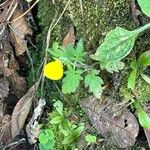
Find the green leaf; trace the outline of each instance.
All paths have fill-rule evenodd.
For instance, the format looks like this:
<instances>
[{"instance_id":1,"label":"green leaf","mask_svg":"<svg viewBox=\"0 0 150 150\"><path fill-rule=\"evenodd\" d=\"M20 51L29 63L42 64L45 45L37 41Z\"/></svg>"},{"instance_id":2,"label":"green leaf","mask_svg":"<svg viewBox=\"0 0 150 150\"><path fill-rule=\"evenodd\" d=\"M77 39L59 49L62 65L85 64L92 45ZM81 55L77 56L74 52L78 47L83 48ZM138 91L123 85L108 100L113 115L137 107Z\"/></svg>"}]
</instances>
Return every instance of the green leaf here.
<instances>
[{"instance_id":1,"label":"green leaf","mask_svg":"<svg viewBox=\"0 0 150 150\"><path fill-rule=\"evenodd\" d=\"M52 47L53 50L56 51L58 50L59 46L58 42L53 42Z\"/></svg>"},{"instance_id":2,"label":"green leaf","mask_svg":"<svg viewBox=\"0 0 150 150\"><path fill-rule=\"evenodd\" d=\"M138 118L141 126L145 128L150 129L150 118L146 112L142 109L141 109L139 110L138 111Z\"/></svg>"},{"instance_id":3,"label":"green leaf","mask_svg":"<svg viewBox=\"0 0 150 150\"><path fill-rule=\"evenodd\" d=\"M84 58L86 54L86 52L84 52L83 41L81 38L78 43L77 44L77 45L74 55L78 61L83 62L84 62Z\"/></svg>"},{"instance_id":4,"label":"green leaf","mask_svg":"<svg viewBox=\"0 0 150 150\"><path fill-rule=\"evenodd\" d=\"M144 14L150 17L150 0L138 0L138 3L142 10Z\"/></svg>"},{"instance_id":5,"label":"green leaf","mask_svg":"<svg viewBox=\"0 0 150 150\"><path fill-rule=\"evenodd\" d=\"M85 139L88 143L89 144L97 142L96 141L96 136L94 136L90 134L86 135Z\"/></svg>"},{"instance_id":6,"label":"green leaf","mask_svg":"<svg viewBox=\"0 0 150 150\"><path fill-rule=\"evenodd\" d=\"M117 27L113 30L112 30L108 33L107 34L104 40L104 41L97 50L94 56L93 55L93 59L100 61L101 67L104 68L110 72L117 71L123 69L124 65L120 60L127 56L130 52L132 49L134 45L135 40L138 34L137 32L134 32L126 30L125 29L120 27Z\"/></svg>"},{"instance_id":7,"label":"green leaf","mask_svg":"<svg viewBox=\"0 0 150 150\"><path fill-rule=\"evenodd\" d=\"M85 78L84 82L86 87L89 87L90 91L93 92L93 93L97 98L101 98L100 97L102 93L102 88L103 80L98 76L96 76L94 72L90 72Z\"/></svg>"},{"instance_id":8,"label":"green leaf","mask_svg":"<svg viewBox=\"0 0 150 150\"><path fill-rule=\"evenodd\" d=\"M49 149L47 150L53 149L55 142L54 136L54 132L50 129L45 129L41 131L41 134L40 132L38 139L39 137L39 139L40 145L39 143L40 150L45 150Z\"/></svg>"},{"instance_id":9,"label":"green leaf","mask_svg":"<svg viewBox=\"0 0 150 150\"><path fill-rule=\"evenodd\" d=\"M63 128L61 124L59 127L60 132L65 136L68 136L69 134L69 132L64 129Z\"/></svg>"},{"instance_id":10,"label":"green leaf","mask_svg":"<svg viewBox=\"0 0 150 150\"><path fill-rule=\"evenodd\" d=\"M145 51L147 52L142 53L139 57L137 61L138 65L142 67L145 67L150 66L150 51Z\"/></svg>"},{"instance_id":11,"label":"green leaf","mask_svg":"<svg viewBox=\"0 0 150 150\"><path fill-rule=\"evenodd\" d=\"M48 140L47 136L43 133L40 133L39 138L39 142L43 144L47 142Z\"/></svg>"},{"instance_id":12,"label":"green leaf","mask_svg":"<svg viewBox=\"0 0 150 150\"><path fill-rule=\"evenodd\" d=\"M77 71L73 70L69 70L66 72L66 76L63 80L62 91L64 94L69 94L75 92L75 91L78 87L80 82L80 80L84 79L81 77L82 71L76 70Z\"/></svg>"},{"instance_id":13,"label":"green leaf","mask_svg":"<svg viewBox=\"0 0 150 150\"><path fill-rule=\"evenodd\" d=\"M130 74L128 79L128 83L127 87L132 90L134 90L136 81L137 70L135 69L133 70L132 70Z\"/></svg>"},{"instance_id":14,"label":"green leaf","mask_svg":"<svg viewBox=\"0 0 150 150\"><path fill-rule=\"evenodd\" d=\"M143 73L142 71L141 76L149 85L150 83L150 77L147 75L143 74Z\"/></svg>"},{"instance_id":15,"label":"green leaf","mask_svg":"<svg viewBox=\"0 0 150 150\"><path fill-rule=\"evenodd\" d=\"M77 139L78 139L82 132L84 128L84 126L79 126L78 128L74 130L73 135L74 138Z\"/></svg>"},{"instance_id":16,"label":"green leaf","mask_svg":"<svg viewBox=\"0 0 150 150\"><path fill-rule=\"evenodd\" d=\"M74 141L74 137L71 135L66 137L65 137L63 141L63 144L69 144L73 142Z\"/></svg>"},{"instance_id":17,"label":"green leaf","mask_svg":"<svg viewBox=\"0 0 150 150\"><path fill-rule=\"evenodd\" d=\"M63 121L64 118L61 116L57 116L53 118L50 122L52 124L57 124Z\"/></svg>"},{"instance_id":18,"label":"green leaf","mask_svg":"<svg viewBox=\"0 0 150 150\"><path fill-rule=\"evenodd\" d=\"M56 101L53 106L54 106L57 111L60 115L63 115L63 105L61 101Z\"/></svg>"}]
</instances>

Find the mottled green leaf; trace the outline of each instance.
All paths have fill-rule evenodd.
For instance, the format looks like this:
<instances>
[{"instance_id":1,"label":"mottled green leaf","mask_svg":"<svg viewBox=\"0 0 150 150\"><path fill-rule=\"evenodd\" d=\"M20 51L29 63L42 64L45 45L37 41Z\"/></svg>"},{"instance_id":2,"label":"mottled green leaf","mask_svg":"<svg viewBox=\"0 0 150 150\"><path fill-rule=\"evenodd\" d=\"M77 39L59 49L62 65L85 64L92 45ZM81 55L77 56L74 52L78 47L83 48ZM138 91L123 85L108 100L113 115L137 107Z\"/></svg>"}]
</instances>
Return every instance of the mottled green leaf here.
<instances>
[{"instance_id":1,"label":"mottled green leaf","mask_svg":"<svg viewBox=\"0 0 150 150\"><path fill-rule=\"evenodd\" d=\"M144 14L150 17L150 0L138 0L138 3L142 10Z\"/></svg>"},{"instance_id":2,"label":"mottled green leaf","mask_svg":"<svg viewBox=\"0 0 150 150\"><path fill-rule=\"evenodd\" d=\"M93 92L93 93L97 98L101 98L100 97L102 93L102 88L103 80L98 76L93 73L95 72L90 72L85 78L84 82L86 87L89 87L90 91Z\"/></svg>"},{"instance_id":3,"label":"mottled green leaf","mask_svg":"<svg viewBox=\"0 0 150 150\"><path fill-rule=\"evenodd\" d=\"M123 63L119 61L128 55L132 49L134 45L135 40L138 34L137 32L134 32L126 30L125 29L120 27L117 27L113 30L112 30L108 33L107 34L104 40L104 41L97 50L94 56L92 57L96 60L100 61L100 65L101 63L102 67L111 72L116 71L123 69Z\"/></svg>"},{"instance_id":4,"label":"mottled green leaf","mask_svg":"<svg viewBox=\"0 0 150 150\"><path fill-rule=\"evenodd\" d=\"M65 79L64 77L63 79L62 92L65 94L69 94L75 92L75 91L78 87L80 82L83 78L81 77L82 71L78 70L74 71L76 70L68 70L66 73Z\"/></svg>"}]
</instances>

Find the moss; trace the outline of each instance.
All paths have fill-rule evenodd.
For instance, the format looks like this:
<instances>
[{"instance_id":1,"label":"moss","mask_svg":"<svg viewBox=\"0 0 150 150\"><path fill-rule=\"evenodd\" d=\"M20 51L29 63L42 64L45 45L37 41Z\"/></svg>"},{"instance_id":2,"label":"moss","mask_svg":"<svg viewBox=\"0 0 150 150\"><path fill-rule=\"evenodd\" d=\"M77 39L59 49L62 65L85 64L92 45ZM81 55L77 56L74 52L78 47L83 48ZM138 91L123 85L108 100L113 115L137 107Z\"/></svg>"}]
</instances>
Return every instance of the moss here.
<instances>
[{"instance_id":1,"label":"moss","mask_svg":"<svg viewBox=\"0 0 150 150\"><path fill-rule=\"evenodd\" d=\"M134 92L135 93L137 98L141 103L145 103L149 101L150 101L149 94L150 96L150 85L146 82L140 77L136 80L136 84ZM124 76L122 79L122 81L120 89L120 96L123 97L123 100L127 101L134 97L129 89L127 89L127 86L128 76Z\"/></svg>"},{"instance_id":2,"label":"moss","mask_svg":"<svg viewBox=\"0 0 150 150\"><path fill-rule=\"evenodd\" d=\"M61 42L64 35L66 34L67 30L70 26L72 23L76 28L77 38L83 37L86 42L87 47L88 49L97 47L98 44L105 34L108 31L112 29L116 26L128 27L126 28L128 29L132 29L134 23L132 22L132 18L130 12L130 0L125 1L123 0L101 0L93 2L94 1L89 0L83 1L83 15L81 14L79 1L75 0L71 0L70 4L67 10L56 27L52 34L52 39L59 40L57 41ZM38 17L41 28L41 32L38 39L42 40L41 39L46 36L46 35L49 25L52 21L55 15L56 11L59 17L64 8L67 2L67 0L57 0L55 5L52 4L50 0L44 0L39 2L38 7Z\"/></svg>"},{"instance_id":3,"label":"moss","mask_svg":"<svg viewBox=\"0 0 150 150\"><path fill-rule=\"evenodd\" d=\"M100 1L100 0L96 2L90 1L92 0L83 1L83 15L81 14L80 9L80 5L78 1L74 0L72 0L70 5L68 9L70 13L70 17L76 28L77 32L77 37L83 37L86 42L87 46L87 48L93 48L97 47L98 43L102 39L106 32L111 30L112 29L116 26L121 26L129 28L127 29L132 29L133 24L132 19L130 12L130 1L128 0L127 1L121 0L110 0Z\"/></svg>"}]
</instances>

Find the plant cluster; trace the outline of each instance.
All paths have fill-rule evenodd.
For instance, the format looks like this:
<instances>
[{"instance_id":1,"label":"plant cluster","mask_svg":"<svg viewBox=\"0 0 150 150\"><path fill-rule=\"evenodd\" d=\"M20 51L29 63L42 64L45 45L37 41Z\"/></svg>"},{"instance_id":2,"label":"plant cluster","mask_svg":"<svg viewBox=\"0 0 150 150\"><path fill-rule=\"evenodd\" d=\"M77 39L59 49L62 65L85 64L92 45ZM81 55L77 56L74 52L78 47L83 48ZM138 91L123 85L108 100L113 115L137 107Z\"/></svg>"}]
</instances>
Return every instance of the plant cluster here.
<instances>
[{"instance_id":1,"label":"plant cluster","mask_svg":"<svg viewBox=\"0 0 150 150\"><path fill-rule=\"evenodd\" d=\"M56 101L54 104L54 106L55 110L49 115L49 121L46 128L42 130L39 136L39 144L40 150L44 150L57 149L59 150L63 148L65 150L72 149L74 150L76 147L76 142L84 128L84 124L82 123L80 123L77 125L73 122L66 118L69 114L69 111L64 109L63 106L63 105L60 101Z\"/></svg>"},{"instance_id":2,"label":"plant cluster","mask_svg":"<svg viewBox=\"0 0 150 150\"><path fill-rule=\"evenodd\" d=\"M62 92L65 94L69 94L75 92L79 86L82 80L85 86L90 88L88 89L99 99L101 95L103 90L103 81L99 75L99 70L95 69L93 65L87 65L86 59L89 59L87 53L85 52L82 39L81 38L75 47L72 43L66 46L61 46L55 41L52 46L48 51L51 55L55 61L50 62L44 66L44 75L48 78L52 80L58 80L62 78ZM89 57L96 61L97 61L101 69L106 69L109 73L118 72L126 66L122 60L130 53L134 46L136 40L140 33L150 28L150 23L149 23L141 27L132 31L129 31L121 27L117 27L113 30L107 33L103 43L99 46L95 54L94 54ZM45 146L51 149L56 146L57 140L63 145L64 149L72 148L76 148L75 142L79 137L84 127L83 125L76 125L72 122L66 119L67 111L63 109L63 104L58 100L54 105L55 110L50 114L49 123L48 127L42 131L39 137L40 147L43 150ZM150 65L150 51L147 51L140 55L138 59L133 61L130 66L132 70L129 76L127 88L131 90L134 94L134 90L136 83L136 78L141 77L148 83L150 84L150 78L145 72L146 68ZM141 125L145 128L150 128L150 119L148 115L144 110L141 103L138 101L138 97L132 97L133 102L132 106L137 110L138 118ZM150 16L150 1L146 0L138 0L138 3L145 15ZM88 143L95 142L96 140L94 136L89 135L85 138Z\"/></svg>"},{"instance_id":3,"label":"plant cluster","mask_svg":"<svg viewBox=\"0 0 150 150\"><path fill-rule=\"evenodd\" d=\"M87 54L84 50L83 44L83 40L81 39L80 39L76 47L72 44L70 44L65 47L61 46L56 42L53 43L52 48L47 51L52 55L55 60L56 61L51 62L46 65L44 70L47 70L47 72L45 71L44 75L51 79L54 79L54 75L57 80L60 73L60 70L63 70L62 65L63 64L65 67L65 76L62 81L62 92L65 94L69 94L75 92L76 90L79 86L81 81L84 80L84 83L85 87L89 87L89 90L99 99L102 93L102 88L103 80L98 76L99 72L99 70L95 69L93 65L90 66L85 63L85 58ZM63 63L59 65L61 67L55 66L53 69L51 65L55 63L59 60L61 63Z\"/></svg>"}]
</instances>

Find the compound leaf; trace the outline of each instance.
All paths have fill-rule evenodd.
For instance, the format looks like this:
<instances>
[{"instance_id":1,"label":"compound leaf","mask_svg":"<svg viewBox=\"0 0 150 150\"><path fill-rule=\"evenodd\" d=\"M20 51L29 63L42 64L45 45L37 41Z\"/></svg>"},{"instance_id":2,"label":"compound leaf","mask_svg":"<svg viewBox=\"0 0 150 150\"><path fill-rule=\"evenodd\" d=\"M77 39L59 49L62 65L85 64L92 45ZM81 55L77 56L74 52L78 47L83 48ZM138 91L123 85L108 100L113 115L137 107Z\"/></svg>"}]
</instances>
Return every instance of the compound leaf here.
<instances>
[{"instance_id":1,"label":"compound leaf","mask_svg":"<svg viewBox=\"0 0 150 150\"><path fill-rule=\"evenodd\" d=\"M93 57L92 55L93 59L100 61L101 67L104 68L110 72L117 71L123 69L123 63L119 61L128 55L132 49L134 45L135 40L138 34L139 33L135 32L129 31L125 29L120 27L117 27L113 30L112 30L108 33L107 34L104 40L104 41L97 50L94 56Z\"/></svg>"},{"instance_id":2,"label":"compound leaf","mask_svg":"<svg viewBox=\"0 0 150 150\"><path fill-rule=\"evenodd\" d=\"M103 80L98 76L93 73L95 72L90 72L85 78L84 82L86 87L89 87L90 91L93 92L93 93L97 98L101 98L100 97L102 93L102 88Z\"/></svg>"},{"instance_id":3,"label":"compound leaf","mask_svg":"<svg viewBox=\"0 0 150 150\"><path fill-rule=\"evenodd\" d=\"M63 80L62 91L64 94L69 94L75 92L75 91L78 87L80 82L80 80L84 79L81 77L82 71L80 70L75 70L77 71L73 70L69 70L66 72L66 76Z\"/></svg>"},{"instance_id":4,"label":"compound leaf","mask_svg":"<svg viewBox=\"0 0 150 150\"><path fill-rule=\"evenodd\" d=\"M78 61L84 62L84 58L86 54L86 52L84 52L83 41L83 39L80 39L78 43L77 42L76 50L74 55Z\"/></svg>"}]
</instances>

